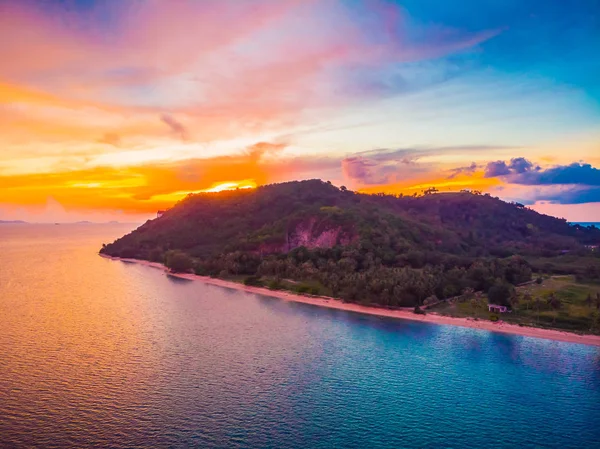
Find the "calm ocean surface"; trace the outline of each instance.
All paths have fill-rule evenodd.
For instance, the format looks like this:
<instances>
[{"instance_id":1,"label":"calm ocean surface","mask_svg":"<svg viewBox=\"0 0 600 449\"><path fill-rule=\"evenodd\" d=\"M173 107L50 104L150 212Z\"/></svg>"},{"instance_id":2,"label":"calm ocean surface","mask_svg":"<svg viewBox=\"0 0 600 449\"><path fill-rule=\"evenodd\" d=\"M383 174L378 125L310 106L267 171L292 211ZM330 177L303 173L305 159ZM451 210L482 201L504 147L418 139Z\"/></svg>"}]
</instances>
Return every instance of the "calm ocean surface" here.
<instances>
[{"instance_id":1,"label":"calm ocean surface","mask_svg":"<svg viewBox=\"0 0 600 449\"><path fill-rule=\"evenodd\" d=\"M96 254L99 247L132 229L122 225L0 225L0 448L78 448L95 447L128 448L148 447L255 448L600 448L600 348L430 324L381 319L262 297L170 277L157 269L102 259Z\"/></svg>"},{"instance_id":2,"label":"calm ocean surface","mask_svg":"<svg viewBox=\"0 0 600 449\"><path fill-rule=\"evenodd\" d=\"M582 226L592 226L599 227L600 229L600 222L573 222L570 224L578 224Z\"/></svg>"}]
</instances>

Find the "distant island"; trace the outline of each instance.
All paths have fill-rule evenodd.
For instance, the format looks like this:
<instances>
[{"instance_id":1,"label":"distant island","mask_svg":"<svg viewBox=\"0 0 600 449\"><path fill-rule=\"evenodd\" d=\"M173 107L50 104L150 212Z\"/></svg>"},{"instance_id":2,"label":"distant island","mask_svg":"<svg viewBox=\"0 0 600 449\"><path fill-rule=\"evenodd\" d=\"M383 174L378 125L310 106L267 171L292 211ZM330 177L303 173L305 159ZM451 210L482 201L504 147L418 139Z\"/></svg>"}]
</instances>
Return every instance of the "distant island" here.
<instances>
[{"instance_id":1,"label":"distant island","mask_svg":"<svg viewBox=\"0 0 600 449\"><path fill-rule=\"evenodd\" d=\"M518 203L510 203L477 192L441 193L431 190L420 196L357 193L318 179L263 186L259 188L190 195L154 220L150 220L131 233L100 248L101 255L162 263L173 272L197 274L274 290L287 290L298 294L336 298L348 303L391 310L409 308L416 314L436 314L587 333L600 334L600 228L569 225L566 220L540 214Z\"/></svg>"},{"instance_id":2,"label":"distant island","mask_svg":"<svg viewBox=\"0 0 600 449\"><path fill-rule=\"evenodd\" d=\"M113 221L103 222L97 222L85 220L81 221L73 222L37 222L31 223L26 221L20 220L9 220L11 221L4 220L0 220L0 224L25 224L48 225L107 225L134 224L136 223L126 222Z\"/></svg>"}]
</instances>

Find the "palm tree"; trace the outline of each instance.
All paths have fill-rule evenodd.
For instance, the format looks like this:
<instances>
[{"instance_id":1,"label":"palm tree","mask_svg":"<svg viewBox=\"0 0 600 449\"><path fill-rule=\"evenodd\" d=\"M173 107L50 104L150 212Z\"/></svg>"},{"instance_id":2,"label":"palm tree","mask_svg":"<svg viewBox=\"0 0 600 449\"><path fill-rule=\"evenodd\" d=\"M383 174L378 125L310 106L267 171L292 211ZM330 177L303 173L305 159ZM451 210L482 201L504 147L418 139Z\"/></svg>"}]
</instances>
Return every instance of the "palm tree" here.
<instances>
[{"instance_id":1,"label":"palm tree","mask_svg":"<svg viewBox=\"0 0 600 449\"><path fill-rule=\"evenodd\" d=\"M557 315L556 311L562 306L560 299L555 296L554 293L551 293L547 300L547 302L555 312L553 315L553 323L555 323Z\"/></svg>"},{"instance_id":2,"label":"palm tree","mask_svg":"<svg viewBox=\"0 0 600 449\"><path fill-rule=\"evenodd\" d=\"M530 293L525 293L523 297L523 301L524 301L526 305L526 309L529 310L529 307L532 300L532 297Z\"/></svg>"},{"instance_id":3,"label":"palm tree","mask_svg":"<svg viewBox=\"0 0 600 449\"><path fill-rule=\"evenodd\" d=\"M540 314L540 309L542 304L542 300L538 297L536 297L533 301L535 306L537 309L537 322L539 322Z\"/></svg>"},{"instance_id":4,"label":"palm tree","mask_svg":"<svg viewBox=\"0 0 600 449\"><path fill-rule=\"evenodd\" d=\"M473 298L475 292L473 288L468 287L462 290L462 298L460 299L468 300Z\"/></svg>"}]
</instances>

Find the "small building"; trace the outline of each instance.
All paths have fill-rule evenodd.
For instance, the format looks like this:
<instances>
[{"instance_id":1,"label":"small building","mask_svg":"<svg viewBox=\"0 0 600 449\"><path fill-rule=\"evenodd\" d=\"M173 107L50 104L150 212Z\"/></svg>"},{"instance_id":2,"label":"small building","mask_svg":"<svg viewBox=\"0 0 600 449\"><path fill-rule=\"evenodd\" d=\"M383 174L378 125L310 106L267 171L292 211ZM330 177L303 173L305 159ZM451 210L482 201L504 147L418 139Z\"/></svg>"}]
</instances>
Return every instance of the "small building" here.
<instances>
[{"instance_id":1,"label":"small building","mask_svg":"<svg viewBox=\"0 0 600 449\"><path fill-rule=\"evenodd\" d=\"M488 308L489 312L502 313L510 312L509 311L507 306L505 306L492 304L488 304Z\"/></svg>"},{"instance_id":2,"label":"small building","mask_svg":"<svg viewBox=\"0 0 600 449\"><path fill-rule=\"evenodd\" d=\"M163 210L159 210L157 213L157 218L159 218L167 211Z\"/></svg>"}]
</instances>

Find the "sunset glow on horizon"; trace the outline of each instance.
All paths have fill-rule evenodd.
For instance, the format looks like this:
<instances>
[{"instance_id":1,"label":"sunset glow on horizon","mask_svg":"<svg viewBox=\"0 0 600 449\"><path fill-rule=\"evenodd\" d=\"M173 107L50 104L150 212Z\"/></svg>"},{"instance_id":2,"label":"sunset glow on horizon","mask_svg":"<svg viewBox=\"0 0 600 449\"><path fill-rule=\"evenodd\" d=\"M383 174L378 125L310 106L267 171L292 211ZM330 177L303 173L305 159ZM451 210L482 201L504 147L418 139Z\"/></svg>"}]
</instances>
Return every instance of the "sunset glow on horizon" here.
<instances>
[{"instance_id":1,"label":"sunset glow on horizon","mask_svg":"<svg viewBox=\"0 0 600 449\"><path fill-rule=\"evenodd\" d=\"M111 0L19 1L0 0L0 143L0 220L59 221L84 220L143 220L172 205L190 193L254 187L284 181L319 178L356 191L413 194L434 187L442 192L475 189L574 221L600 221L600 65L595 54L600 44L599 12L596 0L581 0L575 5L557 0L493 1L399 0L255 1L187 0L124 2Z\"/></svg>"},{"instance_id":2,"label":"sunset glow on horizon","mask_svg":"<svg viewBox=\"0 0 600 449\"><path fill-rule=\"evenodd\" d=\"M227 190L246 189L251 189L257 187L255 183L251 180L245 180L243 181L228 182L218 183L210 188L202 190L201 192L209 193L213 193L220 192Z\"/></svg>"}]
</instances>

